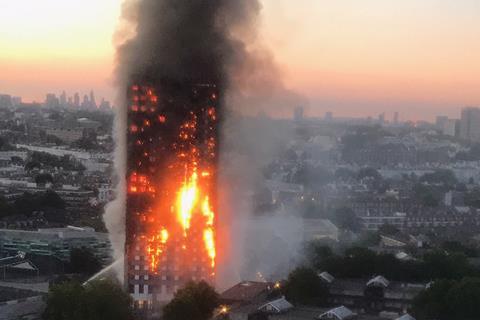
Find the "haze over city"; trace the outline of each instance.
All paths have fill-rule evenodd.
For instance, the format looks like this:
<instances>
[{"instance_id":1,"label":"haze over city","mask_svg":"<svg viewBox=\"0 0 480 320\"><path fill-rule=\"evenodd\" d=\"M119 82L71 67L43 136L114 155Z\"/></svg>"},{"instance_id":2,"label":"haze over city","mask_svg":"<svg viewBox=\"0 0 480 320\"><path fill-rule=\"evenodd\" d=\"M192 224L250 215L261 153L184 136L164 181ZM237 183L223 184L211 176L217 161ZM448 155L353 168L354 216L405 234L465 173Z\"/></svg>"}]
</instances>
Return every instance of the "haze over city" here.
<instances>
[{"instance_id":1,"label":"haze over city","mask_svg":"<svg viewBox=\"0 0 480 320\"><path fill-rule=\"evenodd\" d=\"M395 111L400 111L402 118L410 120L433 119L437 113L457 117L462 107L479 104L480 42L480 3L475 0L456 0L394 1L370 0L360 1L262 0L263 14L260 22L261 36L283 71L286 85L306 98L306 112L312 116L322 116L328 110L339 116L374 116L385 111L392 116ZM72 1L51 0L41 1L0 1L0 68L2 75L0 86L3 92L23 97L25 101L43 101L46 92L79 91L88 92L94 88L98 96L113 101L115 97L113 71L115 60L115 45L112 39L121 10L121 0L94 0Z\"/></svg>"}]
</instances>

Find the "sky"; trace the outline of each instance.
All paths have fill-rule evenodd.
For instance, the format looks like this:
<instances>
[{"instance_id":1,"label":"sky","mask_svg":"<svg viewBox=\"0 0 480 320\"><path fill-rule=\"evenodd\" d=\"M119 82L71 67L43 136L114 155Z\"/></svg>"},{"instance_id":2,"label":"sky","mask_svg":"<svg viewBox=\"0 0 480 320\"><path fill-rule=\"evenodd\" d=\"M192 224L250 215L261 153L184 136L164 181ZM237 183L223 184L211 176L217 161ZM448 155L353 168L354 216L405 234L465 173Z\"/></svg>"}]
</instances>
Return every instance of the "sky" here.
<instances>
[{"instance_id":1,"label":"sky","mask_svg":"<svg viewBox=\"0 0 480 320\"><path fill-rule=\"evenodd\" d=\"M263 0L264 7L261 24L261 37L274 53L278 63L284 71L286 85L308 98L307 115L319 116L328 111L340 116L374 116L386 111L388 119L397 110L404 119L431 119L440 114L458 116L460 109L467 105L480 105L480 0ZM46 92L60 93L64 89L70 94L78 90L83 94L94 88L97 96L112 99L115 95L112 74L115 50L112 39L120 13L121 0L0 0L0 92L21 96L27 101L43 101Z\"/></svg>"}]
</instances>

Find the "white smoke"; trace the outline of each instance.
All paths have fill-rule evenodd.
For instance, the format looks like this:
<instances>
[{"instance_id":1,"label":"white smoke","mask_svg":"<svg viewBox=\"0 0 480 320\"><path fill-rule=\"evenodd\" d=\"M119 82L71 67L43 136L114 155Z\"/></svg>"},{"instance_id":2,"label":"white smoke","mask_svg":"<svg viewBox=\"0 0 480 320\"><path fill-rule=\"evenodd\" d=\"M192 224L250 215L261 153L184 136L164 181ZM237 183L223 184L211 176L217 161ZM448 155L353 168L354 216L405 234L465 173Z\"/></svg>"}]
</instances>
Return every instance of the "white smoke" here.
<instances>
[{"instance_id":1,"label":"white smoke","mask_svg":"<svg viewBox=\"0 0 480 320\"><path fill-rule=\"evenodd\" d=\"M265 281L275 280L285 277L295 266L301 258L304 236L304 227L303 220L294 212L287 208L281 208L275 212L258 217L254 213L252 197L257 183L263 181L261 169L277 157L294 136L293 128L288 125L283 126L276 121L266 118L239 118L233 113L229 113L224 124L222 158L220 169L220 185L219 192L221 201L218 214L220 229L220 243L226 242L220 250L224 258L220 262L218 285L220 289L225 289L239 281L250 280Z\"/></svg>"},{"instance_id":2,"label":"white smoke","mask_svg":"<svg viewBox=\"0 0 480 320\"><path fill-rule=\"evenodd\" d=\"M123 262L125 243L126 203L126 170L127 158L126 143L127 123L125 107L125 103L120 103L116 109L114 131L115 142L114 163L115 173L114 180L116 184L115 191L115 199L106 206L104 216L104 222L109 232L109 236L113 251L114 261L122 260ZM124 263L117 263L116 269L119 280L123 282L123 273Z\"/></svg>"}]
</instances>

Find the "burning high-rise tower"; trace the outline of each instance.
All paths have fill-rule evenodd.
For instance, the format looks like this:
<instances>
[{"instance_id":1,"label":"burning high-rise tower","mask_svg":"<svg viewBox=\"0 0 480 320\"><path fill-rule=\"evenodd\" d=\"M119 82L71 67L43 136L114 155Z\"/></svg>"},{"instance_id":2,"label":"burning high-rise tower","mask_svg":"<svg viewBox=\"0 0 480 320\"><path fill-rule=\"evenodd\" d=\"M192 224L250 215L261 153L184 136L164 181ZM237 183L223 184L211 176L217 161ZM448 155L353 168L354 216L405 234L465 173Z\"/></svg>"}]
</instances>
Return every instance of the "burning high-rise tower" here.
<instances>
[{"instance_id":1,"label":"burning high-rise tower","mask_svg":"<svg viewBox=\"0 0 480 320\"><path fill-rule=\"evenodd\" d=\"M214 282L218 256L217 207L218 140L225 90L238 64L247 63L253 68L246 45L239 37L246 35L260 8L257 0L124 0L124 17L134 30L133 36L119 47L117 72L125 102L116 124L126 135L118 135L117 166L126 180L126 185L120 184L118 201L108 209L106 220L115 245L123 242L122 233L117 231L124 226L116 220L115 209L126 205L125 252L125 286L131 294L138 308L149 307L156 302L168 301L177 289L190 280ZM245 74L238 72L238 78ZM126 201L121 197L126 194Z\"/></svg>"},{"instance_id":2,"label":"burning high-rise tower","mask_svg":"<svg viewBox=\"0 0 480 320\"><path fill-rule=\"evenodd\" d=\"M219 94L215 83L177 83L166 81L154 83L140 80L130 86L129 93L128 127L127 204L126 279L130 292L139 306L157 301L167 301L177 289L190 280L205 280L211 282L215 275L216 248L215 244L216 178L218 149L217 118Z\"/></svg>"}]
</instances>

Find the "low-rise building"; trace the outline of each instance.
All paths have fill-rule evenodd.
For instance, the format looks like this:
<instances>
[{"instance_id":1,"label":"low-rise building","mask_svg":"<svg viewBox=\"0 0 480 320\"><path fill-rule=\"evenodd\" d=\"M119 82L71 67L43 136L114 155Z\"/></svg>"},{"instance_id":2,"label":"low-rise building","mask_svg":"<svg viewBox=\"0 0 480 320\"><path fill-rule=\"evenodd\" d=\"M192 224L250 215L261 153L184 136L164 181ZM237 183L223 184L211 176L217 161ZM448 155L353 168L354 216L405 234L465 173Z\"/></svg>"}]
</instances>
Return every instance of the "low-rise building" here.
<instances>
[{"instance_id":1,"label":"low-rise building","mask_svg":"<svg viewBox=\"0 0 480 320\"><path fill-rule=\"evenodd\" d=\"M369 280L335 279L329 286L332 304L343 305L355 310L365 310L374 313L385 311L395 312L401 314L410 309L413 299L422 291L426 288L426 284L412 284L390 281L381 276L377 276Z\"/></svg>"},{"instance_id":2,"label":"low-rise building","mask_svg":"<svg viewBox=\"0 0 480 320\"><path fill-rule=\"evenodd\" d=\"M111 249L108 234L95 232L92 228L84 228L68 227L66 228L40 229L36 231L10 230L4 229L0 230L0 252L6 255L14 255L19 252L23 252L27 254L42 256L52 256L65 261L69 261L71 249L84 247L92 250L95 255L106 263L110 259Z\"/></svg>"},{"instance_id":3,"label":"low-rise building","mask_svg":"<svg viewBox=\"0 0 480 320\"><path fill-rule=\"evenodd\" d=\"M46 134L52 136L56 137L66 143L72 143L79 140L84 137L84 132L82 128L46 128Z\"/></svg>"}]
</instances>

